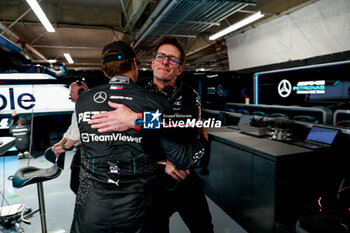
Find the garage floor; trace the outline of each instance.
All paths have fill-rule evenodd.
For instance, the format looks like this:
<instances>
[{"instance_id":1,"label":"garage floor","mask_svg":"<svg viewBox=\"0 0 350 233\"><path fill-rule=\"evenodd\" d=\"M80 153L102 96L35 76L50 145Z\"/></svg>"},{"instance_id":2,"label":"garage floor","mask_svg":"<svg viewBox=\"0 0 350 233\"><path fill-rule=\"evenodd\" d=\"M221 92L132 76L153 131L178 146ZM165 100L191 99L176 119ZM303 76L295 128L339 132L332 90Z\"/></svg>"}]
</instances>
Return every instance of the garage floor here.
<instances>
[{"instance_id":1,"label":"garage floor","mask_svg":"<svg viewBox=\"0 0 350 233\"><path fill-rule=\"evenodd\" d=\"M44 183L44 190L46 213L47 227L49 231L57 230L61 229L60 233L69 232L72 219L72 215L74 206L75 196L69 187L70 169L69 169L73 153L67 151L65 162L65 169L59 177L53 180ZM36 184L26 186L20 189L13 189L11 181L7 178L14 174L17 169L28 165L28 161L31 166L42 167L48 167L52 164L47 162L42 155L29 161L27 159L18 160L16 156L4 156L0 158L0 194L1 206L20 204L25 204L25 206L34 209L38 208L37 189ZM230 217L226 214L212 201L208 198L210 210L213 217L213 221L215 233L243 233L247 232L242 228ZM31 233L41 232L40 220L39 213L37 213L29 219L32 225L28 225L21 222L18 224L23 228L24 232ZM171 218L170 228L172 233L190 233L178 214L174 214ZM0 228L0 232L8 233L9 232L22 232L14 228L6 230ZM3 195L6 199L2 199Z\"/></svg>"}]
</instances>

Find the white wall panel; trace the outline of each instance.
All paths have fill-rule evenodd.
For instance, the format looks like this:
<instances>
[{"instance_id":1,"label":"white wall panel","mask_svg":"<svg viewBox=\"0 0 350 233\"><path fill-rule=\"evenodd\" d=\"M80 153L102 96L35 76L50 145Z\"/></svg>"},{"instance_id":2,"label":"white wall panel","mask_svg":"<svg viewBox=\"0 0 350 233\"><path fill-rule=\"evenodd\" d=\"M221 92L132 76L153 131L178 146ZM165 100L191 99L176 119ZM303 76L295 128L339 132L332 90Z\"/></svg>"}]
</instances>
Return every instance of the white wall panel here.
<instances>
[{"instance_id":1,"label":"white wall panel","mask_svg":"<svg viewBox=\"0 0 350 233\"><path fill-rule=\"evenodd\" d=\"M255 28L227 39L227 44L230 70L237 70L259 66L307 58L350 50L350 0L321 0L287 15L282 16Z\"/></svg>"}]
</instances>

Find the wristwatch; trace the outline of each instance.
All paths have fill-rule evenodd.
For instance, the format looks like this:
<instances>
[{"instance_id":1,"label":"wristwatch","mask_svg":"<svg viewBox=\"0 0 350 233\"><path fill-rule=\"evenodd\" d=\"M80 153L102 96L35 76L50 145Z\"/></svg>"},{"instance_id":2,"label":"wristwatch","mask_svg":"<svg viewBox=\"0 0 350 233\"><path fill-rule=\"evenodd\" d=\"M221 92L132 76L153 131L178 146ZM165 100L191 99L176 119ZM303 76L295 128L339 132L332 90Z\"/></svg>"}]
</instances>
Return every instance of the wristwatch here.
<instances>
[{"instance_id":1,"label":"wristwatch","mask_svg":"<svg viewBox=\"0 0 350 233\"><path fill-rule=\"evenodd\" d=\"M68 149L66 148L65 147L66 144L64 143L61 147L63 150L68 151L72 150L72 147Z\"/></svg>"},{"instance_id":2,"label":"wristwatch","mask_svg":"<svg viewBox=\"0 0 350 233\"><path fill-rule=\"evenodd\" d=\"M142 126L142 117L143 117L142 113L137 113L137 116L134 122L135 126L134 129L136 130L140 130Z\"/></svg>"}]
</instances>

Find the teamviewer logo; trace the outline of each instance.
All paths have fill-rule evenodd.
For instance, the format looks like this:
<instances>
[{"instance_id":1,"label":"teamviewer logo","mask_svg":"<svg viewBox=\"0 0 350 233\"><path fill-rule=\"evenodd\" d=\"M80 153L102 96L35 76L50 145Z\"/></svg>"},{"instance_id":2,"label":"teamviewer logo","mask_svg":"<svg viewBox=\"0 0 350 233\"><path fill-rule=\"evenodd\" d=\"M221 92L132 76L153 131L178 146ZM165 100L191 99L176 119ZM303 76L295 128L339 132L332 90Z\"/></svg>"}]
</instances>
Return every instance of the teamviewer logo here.
<instances>
[{"instance_id":1,"label":"teamviewer logo","mask_svg":"<svg viewBox=\"0 0 350 233\"><path fill-rule=\"evenodd\" d=\"M82 133L81 136L83 142L89 142L90 141L89 138L89 134L87 133Z\"/></svg>"},{"instance_id":2,"label":"teamviewer logo","mask_svg":"<svg viewBox=\"0 0 350 233\"><path fill-rule=\"evenodd\" d=\"M144 123L143 128L146 129L160 129L161 123L161 118L160 120L161 112L160 114L158 109L156 112L144 112L143 116L144 118Z\"/></svg>"}]
</instances>

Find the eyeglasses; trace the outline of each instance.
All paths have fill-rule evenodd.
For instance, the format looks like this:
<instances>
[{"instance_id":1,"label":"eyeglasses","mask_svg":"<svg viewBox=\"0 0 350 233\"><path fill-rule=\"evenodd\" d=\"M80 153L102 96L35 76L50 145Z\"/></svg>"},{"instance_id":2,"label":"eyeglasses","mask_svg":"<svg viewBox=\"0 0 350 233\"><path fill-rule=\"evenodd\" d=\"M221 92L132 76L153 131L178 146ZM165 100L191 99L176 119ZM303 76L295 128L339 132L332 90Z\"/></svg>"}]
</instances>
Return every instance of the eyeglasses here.
<instances>
[{"instance_id":1,"label":"eyeglasses","mask_svg":"<svg viewBox=\"0 0 350 233\"><path fill-rule=\"evenodd\" d=\"M154 59L159 62L163 62L166 57L167 59L169 64L176 65L176 64L180 64L181 61L182 60L174 56L168 56L162 53L154 53L153 56Z\"/></svg>"}]
</instances>

